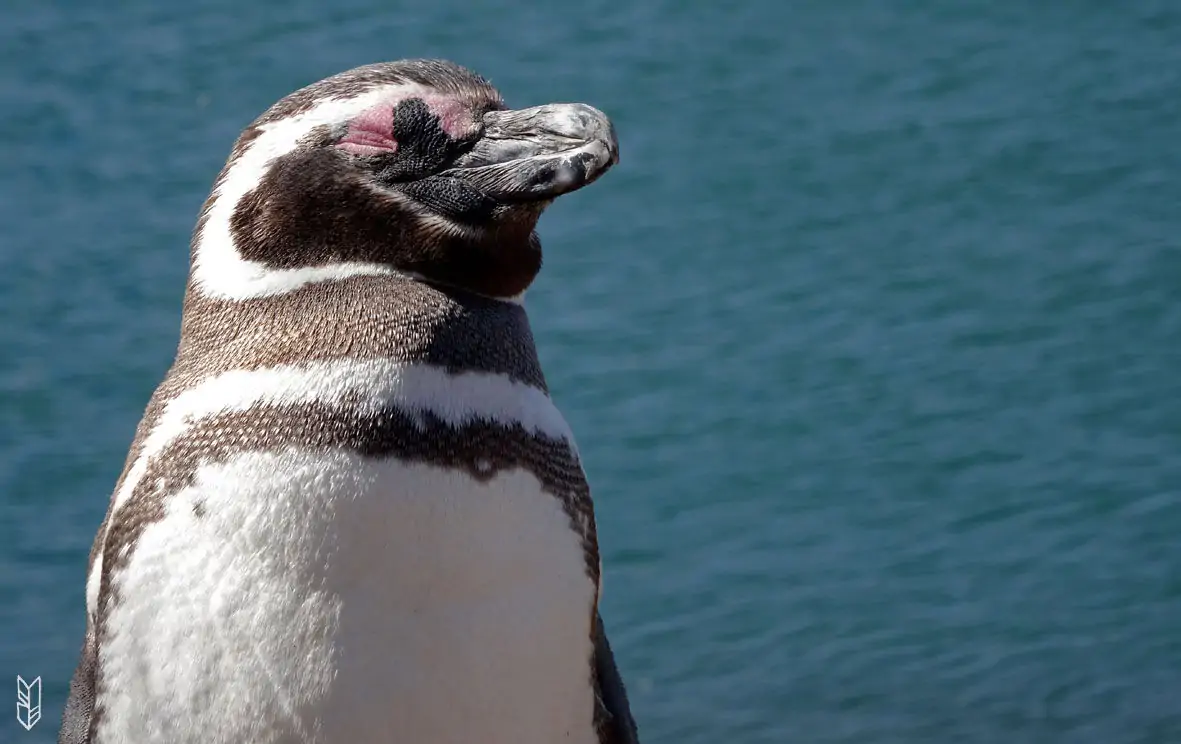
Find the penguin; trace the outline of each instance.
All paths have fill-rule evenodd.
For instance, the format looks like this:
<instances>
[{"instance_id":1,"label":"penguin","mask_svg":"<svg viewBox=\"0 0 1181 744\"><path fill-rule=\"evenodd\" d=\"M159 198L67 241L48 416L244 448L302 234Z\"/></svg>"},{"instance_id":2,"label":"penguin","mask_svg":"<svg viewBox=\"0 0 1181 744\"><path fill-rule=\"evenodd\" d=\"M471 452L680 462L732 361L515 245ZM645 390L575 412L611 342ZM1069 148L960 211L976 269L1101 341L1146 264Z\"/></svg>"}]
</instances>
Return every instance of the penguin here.
<instances>
[{"instance_id":1,"label":"penguin","mask_svg":"<svg viewBox=\"0 0 1181 744\"><path fill-rule=\"evenodd\" d=\"M592 183L618 161L617 137L609 118L588 104L550 104L513 111L485 78L446 60L405 60L360 67L312 84L278 101L240 134L197 219L176 358L146 407L88 560L85 637L60 729L60 744L252 744L417 742L435 744L636 744L637 730L600 614L601 570L593 502L572 432L550 397L524 306L524 295L543 263L535 223L554 198Z\"/></svg>"}]
</instances>

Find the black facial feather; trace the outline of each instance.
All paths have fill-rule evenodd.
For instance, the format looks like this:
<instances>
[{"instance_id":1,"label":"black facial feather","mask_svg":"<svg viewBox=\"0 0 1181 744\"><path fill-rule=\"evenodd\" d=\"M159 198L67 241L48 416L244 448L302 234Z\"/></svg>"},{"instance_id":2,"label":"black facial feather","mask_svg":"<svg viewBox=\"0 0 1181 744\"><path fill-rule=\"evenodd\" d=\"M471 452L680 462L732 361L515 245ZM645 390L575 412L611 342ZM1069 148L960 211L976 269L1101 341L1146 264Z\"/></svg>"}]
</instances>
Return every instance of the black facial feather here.
<instances>
[{"instance_id":1,"label":"black facial feather","mask_svg":"<svg viewBox=\"0 0 1181 744\"><path fill-rule=\"evenodd\" d=\"M471 185L457 179L433 176L421 180L398 184L395 188L425 207L460 224L476 227L488 224L494 217L498 209L503 212L506 208Z\"/></svg>"},{"instance_id":2,"label":"black facial feather","mask_svg":"<svg viewBox=\"0 0 1181 744\"><path fill-rule=\"evenodd\" d=\"M450 179L437 178L397 184L386 193L348 158L329 148L315 147L298 150L276 159L257 187L240 199L231 221L231 234L243 258L275 268L320 266L335 262L379 262L441 282L491 296L512 296L525 290L541 268L541 250L533 229L543 205L522 205L509 208L495 205L477 192ZM483 227L467 232L445 226L448 212L472 223L487 215ZM427 220L431 213L444 218L443 226Z\"/></svg>"},{"instance_id":3,"label":"black facial feather","mask_svg":"<svg viewBox=\"0 0 1181 744\"><path fill-rule=\"evenodd\" d=\"M398 143L397 151L387 159L376 175L379 181L393 183L414 179L435 172L443 167L464 150L467 142L455 140L444 131L438 118L420 98L412 98L399 103L394 112L392 132L393 139Z\"/></svg>"}]
</instances>

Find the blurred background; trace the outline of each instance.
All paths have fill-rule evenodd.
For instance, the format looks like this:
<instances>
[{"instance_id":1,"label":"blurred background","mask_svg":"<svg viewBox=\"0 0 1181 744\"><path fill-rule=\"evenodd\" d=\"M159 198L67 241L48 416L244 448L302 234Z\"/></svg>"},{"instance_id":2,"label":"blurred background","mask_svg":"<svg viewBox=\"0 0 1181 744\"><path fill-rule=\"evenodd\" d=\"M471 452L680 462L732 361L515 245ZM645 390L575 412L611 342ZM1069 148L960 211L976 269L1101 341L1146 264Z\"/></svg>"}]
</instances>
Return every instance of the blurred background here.
<instances>
[{"instance_id":1,"label":"blurred background","mask_svg":"<svg viewBox=\"0 0 1181 744\"><path fill-rule=\"evenodd\" d=\"M623 163L595 186L560 200L540 223L547 264L528 301L553 394L577 433L596 497L606 569L605 613L645 743L1181 742L1181 6L1174 2L699 1L467 2L55 2L6 0L0 18L0 679L43 677L45 719L29 733L0 714L0 742L52 742L83 633L85 559L144 405L175 352L190 233L198 210L240 129L291 90L360 63L416 56L447 56L488 76L515 106L570 100L591 102L616 120Z\"/></svg>"}]
</instances>

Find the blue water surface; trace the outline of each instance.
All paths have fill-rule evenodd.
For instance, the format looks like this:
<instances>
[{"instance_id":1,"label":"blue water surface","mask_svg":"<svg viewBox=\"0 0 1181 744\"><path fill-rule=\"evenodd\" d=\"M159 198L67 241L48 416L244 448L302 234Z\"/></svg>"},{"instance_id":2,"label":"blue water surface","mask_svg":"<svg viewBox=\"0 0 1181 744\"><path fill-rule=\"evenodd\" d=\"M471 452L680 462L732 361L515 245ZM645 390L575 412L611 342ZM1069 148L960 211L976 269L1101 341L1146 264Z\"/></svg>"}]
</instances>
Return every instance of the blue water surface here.
<instances>
[{"instance_id":1,"label":"blue water surface","mask_svg":"<svg viewBox=\"0 0 1181 744\"><path fill-rule=\"evenodd\" d=\"M83 632L85 559L144 404L175 351L191 226L239 130L275 100L301 85L362 63L415 56L450 57L492 78L512 105L585 100L614 117L623 163L595 186L559 200L540 224L547 264L528 301L551 390L575 430L596 496L606 571L604 609L646 743L1173 743L1181 741L1181 449L1181 6L1174 2L743 2L393 2L52 2L9 0L0 13L0 676L43 677L45 718L30 733L0 714L0 742L52 742Z\"/></svg>"}]
</instances>

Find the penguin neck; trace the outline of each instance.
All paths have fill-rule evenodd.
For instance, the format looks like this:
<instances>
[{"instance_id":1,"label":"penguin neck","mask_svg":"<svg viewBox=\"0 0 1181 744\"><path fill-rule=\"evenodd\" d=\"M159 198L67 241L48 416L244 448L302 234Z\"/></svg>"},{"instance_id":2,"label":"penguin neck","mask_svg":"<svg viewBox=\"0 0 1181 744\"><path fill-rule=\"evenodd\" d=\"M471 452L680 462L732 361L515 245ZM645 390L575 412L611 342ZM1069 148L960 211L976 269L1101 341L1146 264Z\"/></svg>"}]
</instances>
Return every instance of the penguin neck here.
<instances>
[{"instance_id":1,"label":"penguin neck","mask_svg":"<svg viewBox=\"0 0 1181 744\"><path fill-rule=\"evenodd\" d=\"M308 283L288 292L238 300L210 297L191 281L185 298L180 345L174 371L204 376L231 370L305 364L325 359L390 359L408 364L423 363L441 366L454 373L471 369L505 374L516 381L546 389L524 305L394 274L374 275L360 274L330 281Z\"/></svg>"}]
</instances>

